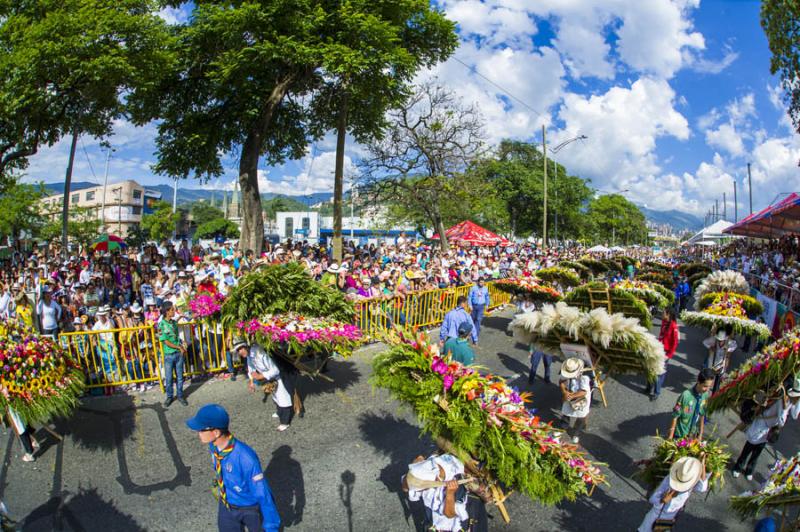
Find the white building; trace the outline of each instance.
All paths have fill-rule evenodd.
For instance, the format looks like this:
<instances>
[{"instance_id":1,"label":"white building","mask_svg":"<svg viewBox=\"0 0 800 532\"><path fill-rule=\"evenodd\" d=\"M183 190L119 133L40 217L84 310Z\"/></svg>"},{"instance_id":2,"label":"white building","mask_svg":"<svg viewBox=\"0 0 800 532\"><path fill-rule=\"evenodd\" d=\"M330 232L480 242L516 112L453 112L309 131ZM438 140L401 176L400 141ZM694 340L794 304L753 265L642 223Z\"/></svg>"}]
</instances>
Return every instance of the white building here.
<instances>
[{"instance_id":1,"label":"white building","mask_svg":"<svg viewBox=\"0 0 800 532\"><path fill-rule=\"evenodd\" d=\"M276 213L276 229L281 241L291 238L295 240L307 240L312 243L318 242L320 234L320 217L318 212L310 211L303 211L299 212L280 212Z\"/></svg>"}]
</instances>

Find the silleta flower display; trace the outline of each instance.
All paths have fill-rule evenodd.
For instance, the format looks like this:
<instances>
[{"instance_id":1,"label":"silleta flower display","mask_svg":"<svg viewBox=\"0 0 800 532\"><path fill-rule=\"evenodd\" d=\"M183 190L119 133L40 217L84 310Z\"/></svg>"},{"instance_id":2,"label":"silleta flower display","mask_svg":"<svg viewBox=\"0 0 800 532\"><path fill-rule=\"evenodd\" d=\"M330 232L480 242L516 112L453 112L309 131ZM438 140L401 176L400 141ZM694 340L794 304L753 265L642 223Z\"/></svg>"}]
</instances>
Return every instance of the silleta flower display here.
<instances>
[{"instance_id":1,"label":"silleta flower display","mask_svg":"<svg viewBox=\"0 0 800 532\"><path fill-rule=\"evenodd\" d=\"M731 326L733 334L758 337L765 340L770 337L771 331L766 325L749 319L743 305L743 300L735 293L722 293L718 300L701 311L682 311L680 318L686 325L719 329Z\"/></svg>"},{"instance_id":2,"label":"silleta flower display","mask_svg":"<svg viewBox=\"0 0 800 532\"><path fill-rule=\"evenodd\" d=\"M551 302L559 301L563 295L557 290L549 286L542 284L536 280L525 278L516 278L512 279L503 279L496 282L495 285L500 290L517 295L526 296L536 301Z\"/></svg>"},{"instance_id":3,"label":"silleta flower display","mask_svg":"<svg viewBox=\"0 0 800 532\"><path fill-rule=\"evenodd\" d=\"M288 352L298 355L316 352L336 352L344 357L351 354L353 349L361 344L364 340L361 330L355 325L338 322L329 319L308 317L293 313L279 315L271 316L237 323L237 328L240 332L250 335L254 335L267 351L271 351L280 344L286 346Z\"/></svg>"},{"instance_id":4,"label":"silleta flower display","mask_svg":"<svg viewBox=\"0 0 800 532\"><path fill-rule=\"evenodd\" d=\"M84 387L84 374L75 361L55 342L50 337L38 335L6 322L0 332L0 404L3 408L10 407L27 423L45 423L55 416L67 416L76 408Z\"/></svg>"},{"instance_id":5,"label":"silleta flower display","mask_svg":"<svg viewBox=\"0 0 800 532\"><path fill-rule=\"evenodd\" d=\"M218 293L211 294L207 292L202 292L189 302L190 309L194 318L200 320L204 320L219 319L221 312L222 304L226 298L222 294Z\"/></svg>"},{"instance_id":6,"label":"silleta flower display","mask_svg":"<svg viewBox=\"0 0 800 532\"><path fill-rule=\"evenodd\" d=\"M712 490L721 489L724 484L724 474L731 456L726 445L722 444L717 440L702 440L694 438L688 438L669 440L657 436L653 457L643 462L644 468L636 474L643 479L652 489L667 475L672 464L679 459L686 456L697 458L705 461L706 472L708 473L709 486Z\"/></svg>"},{"instance_id":7,"label":"silleta flower display","mask_svg":"<svg viewBox=\"0 0 800 532\"><path fill-rule=\"evenodd\" d=\"M772 473L765 484L758 490L745 492L730 499L731 506L741 519L757 516L766 507L781 507L789 505L796 505L800 503L800 453L795 456L778 460L771 469Z\"/></svg>"},{"instance_id":8,"label":"silleta flower display","mask_svg":"<svg viewBox=\"0 0 800 532\"><path fill-rule=\"evenodd\" d=\"M663 287L656 288L655 285L639 280L628 280L626 279L612 284L610 288L624 290L631 293L648 304L660 308L664 308L670 304L669 298L662 293Z\"/></svg>"}]
</instances>

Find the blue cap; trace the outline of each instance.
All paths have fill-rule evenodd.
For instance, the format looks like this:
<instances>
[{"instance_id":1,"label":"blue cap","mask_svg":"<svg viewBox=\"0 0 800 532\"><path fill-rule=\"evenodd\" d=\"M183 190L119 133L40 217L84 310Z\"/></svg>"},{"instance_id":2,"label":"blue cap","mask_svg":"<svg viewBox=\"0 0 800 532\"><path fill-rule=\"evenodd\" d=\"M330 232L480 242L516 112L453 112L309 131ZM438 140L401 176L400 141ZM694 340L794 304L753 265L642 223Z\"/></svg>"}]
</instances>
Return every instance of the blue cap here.
<instances>
[{"instance_id":1,"label":"blue cap","mask_svg":"<svg viewBox=\"0 0 800 532\"><path fill-rule=\"evenodd\" d=\"M221 406L217 404L207 404L200 408L194 417L188 419L186 423L189 428L195 431L201 431L211 429L216 429L227 430L229 426L229 416L226 410Z\"/></svg>"},{"instance_id":2,"label":"blue cap","mask_svg":"<svg viewBox=\"0 0 800 532\"><path fill-rule=\"evenodd\" d=\"M458 334L461 335L470 333L472 331L473 327L471 323L466 321L459 324L458 329Z\"/></svg>"}]
</instances>

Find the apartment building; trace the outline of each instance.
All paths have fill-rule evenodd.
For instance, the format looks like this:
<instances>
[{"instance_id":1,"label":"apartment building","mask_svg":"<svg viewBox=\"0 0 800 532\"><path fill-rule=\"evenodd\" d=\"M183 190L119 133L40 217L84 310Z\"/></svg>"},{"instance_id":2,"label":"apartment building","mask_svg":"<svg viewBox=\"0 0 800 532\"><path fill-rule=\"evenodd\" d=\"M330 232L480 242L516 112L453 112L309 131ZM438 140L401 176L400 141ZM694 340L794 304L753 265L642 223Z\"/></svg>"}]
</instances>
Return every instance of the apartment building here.
<instances>
[{"instance_id":1,"label":"apartment building","mask_svg":"<svg viewBox=\"0 0 800 532\"><path fill-rule=\"evenodd\" d=\"M131 227L137 226L141 221L142 215L151 212L152 204L162 197L160 192L147 189L132 179L116 183L108 184L105 188L105 202L103 196L104 186L98 186L70 192L70 215L75 216L80 211L86 212L88 216L103 220L104 230L123 237L127 235ZM53 220L60 219L63 202L63 194L55 194L44 198L40 202L43 212Z\"/></svg>"}]
</instances>

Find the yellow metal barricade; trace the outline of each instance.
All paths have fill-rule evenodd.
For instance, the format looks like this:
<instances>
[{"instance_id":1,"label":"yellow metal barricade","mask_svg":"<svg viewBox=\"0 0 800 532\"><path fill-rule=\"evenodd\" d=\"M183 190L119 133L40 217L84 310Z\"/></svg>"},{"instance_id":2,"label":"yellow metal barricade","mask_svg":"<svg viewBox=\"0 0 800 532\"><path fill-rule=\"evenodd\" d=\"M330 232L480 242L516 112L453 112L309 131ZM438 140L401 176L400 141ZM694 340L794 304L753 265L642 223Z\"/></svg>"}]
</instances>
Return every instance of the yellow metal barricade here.
<instances>
[{"instance_id":1,"label":"yellow metal barricade","mask_svg":"<svg viewBox=\"0 0 800 532\"><path fill-rule=\"evenodd\" d=\"M192 322L178 322L178 329L181 340L187 345L187 350L184 367L184 376L192 377L224 371L229 371L228 361L232 363L234 367L240 367L242 363L239 356L231 351L233 334L227 330L215 324Z\"/></svg>"}]
</instances>

